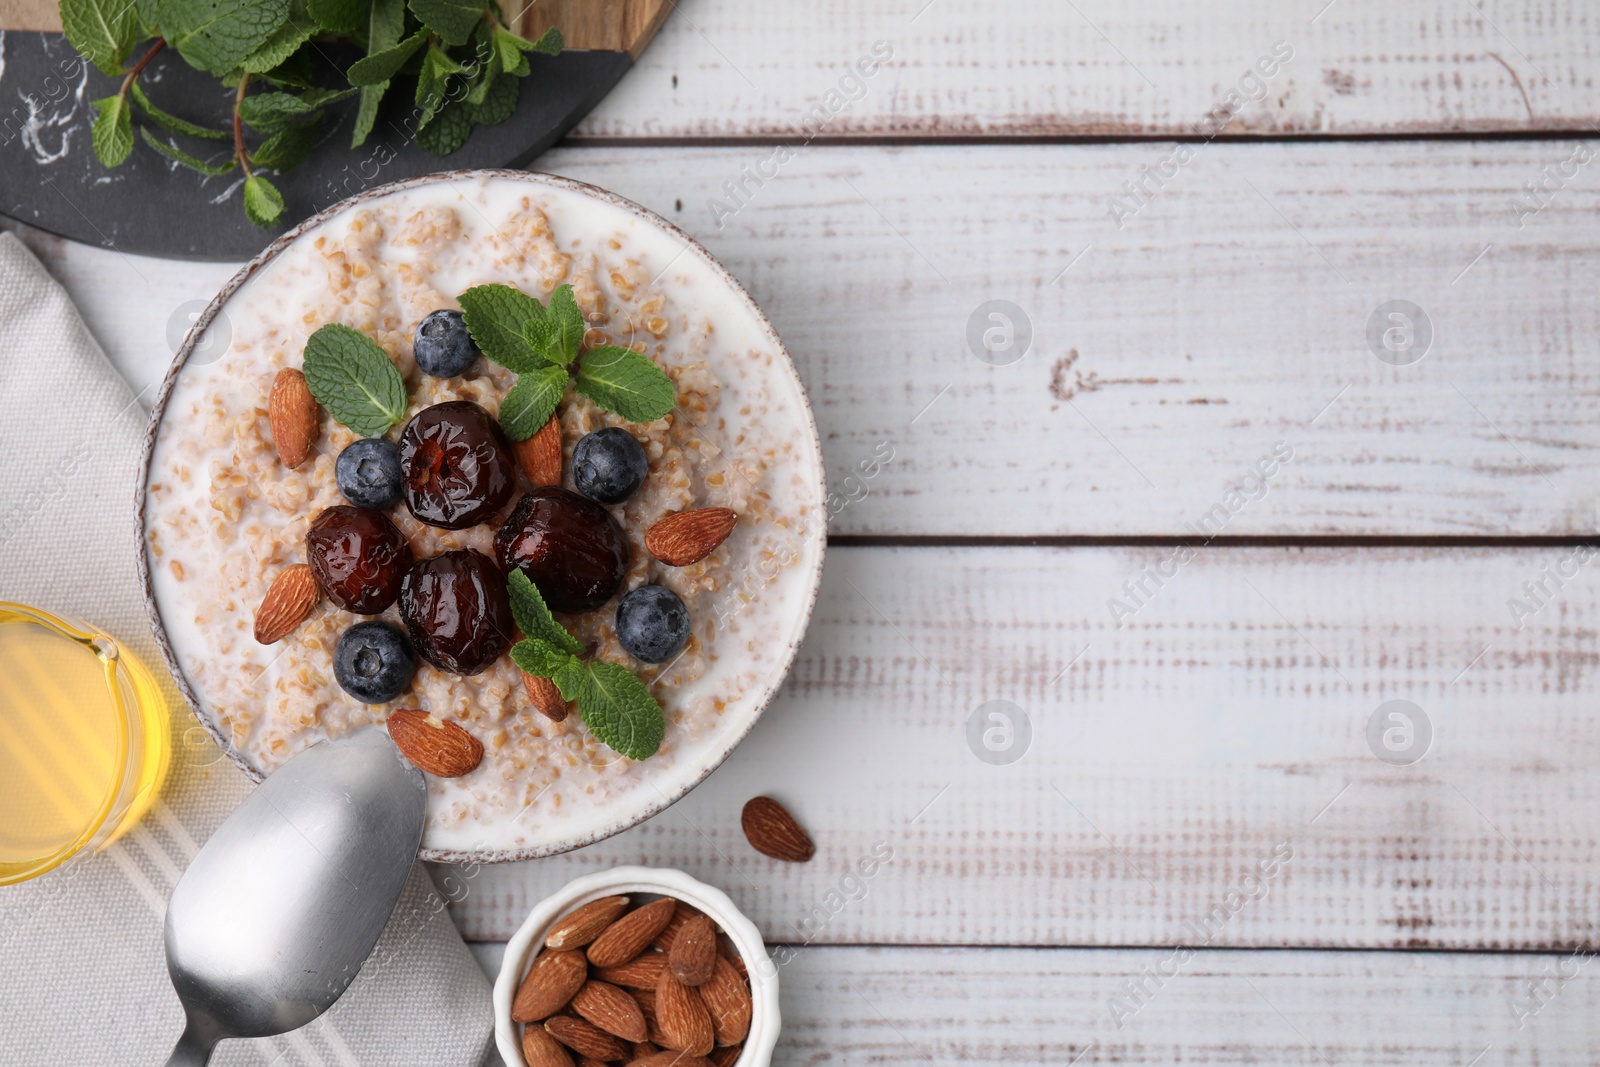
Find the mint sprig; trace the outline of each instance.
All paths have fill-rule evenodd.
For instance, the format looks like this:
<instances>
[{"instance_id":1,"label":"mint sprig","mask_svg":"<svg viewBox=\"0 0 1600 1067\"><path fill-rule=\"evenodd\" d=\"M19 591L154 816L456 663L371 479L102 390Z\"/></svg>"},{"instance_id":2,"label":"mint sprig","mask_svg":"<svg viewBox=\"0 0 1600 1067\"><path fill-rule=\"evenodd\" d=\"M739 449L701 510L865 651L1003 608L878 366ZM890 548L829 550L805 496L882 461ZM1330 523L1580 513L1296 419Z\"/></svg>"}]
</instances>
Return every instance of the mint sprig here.
<instances>
[{"instance_id":1,"label":"mint sprig","mask_svg":"<svg viewBox=\"0 0 1600 1067\"><path fill-rule=\"evenodd\" d=\"M363 437L381 436L404 418L408 403L404 381L389 357L375 341L349 326L329 323L322 326L308 339L303 356L303 372L313 397L337 421Z\"/></svg>"},{"instance_id":2,"label":"mint sprig","mask_svg":"<svg viewBox=\"0 0 1600 1067\"><path fill-rule=\"evenodd\" d=\"M569 367L578 360L575 389L599 405L634 423L648 423L666 416L675 407L676 387L669 376L644 355L618 346L601 346L578 358L586 325L570 284L556 288L546 305L510 285L490 284L475 287L458 296L469 333L486 357L518 373L520 378L502 406L501 425L513 439L523 440L539 430L550 417L564 392Z\"/></svg>"},{"instance_id":3,"label":"mint sprig","mask_svg":"<svg viewBox=\"0 0 1600 1067\"><path fill-rule=\"evenodd\" d=\"M657 752L664 735L664 713L659 703L633 672L620 665L599 661L581 661L579 642L555 620L534 583L519 569L511 571L508 583L513 615L525 638L511 648L511 657L521 671L553 681L564 699L576 703L585 725L596 738L623 756L636 760L646 759Z\"/></svg>"},{"instance_id":4,"label":"mint sprig","mask_svg":"<svg viewBox=\"0 0 1600 1067\"><path fill-rule=\"evenodd\" d=\"M82 57L122 83L114 95L95 101L91 143L101 163L110 169L124 163L140 140L172 162L209 176L239 170L245 215L260 227L278 227L286 211L279 191L253 168L282 172L300 163L323 139L324 131L342 127L347 115L324 112L359 91L351 124L351 147L364 145L377 124L380 106L397 81L404 80L416 110L393 118L426 150L442 156L461 148L477 126L505 122L516 109L523 77L530 74L529 54L559 54L564 40L554 28L531 42L505 26L501 4L479 0L59 0L64 34ZM229 130L217 130L174 116L149 100L138 80L151 60L170 47L191 67L211 74L235 98ZM172 139L233 139L231 165ZM328 57L342 55L342 45L360 56L341 74L323 74ZM146 121L173 136L159 139L143 126L135 137L134 102ZM250 93L266 83L275 91Z\"/></svg>"}]
</instances>

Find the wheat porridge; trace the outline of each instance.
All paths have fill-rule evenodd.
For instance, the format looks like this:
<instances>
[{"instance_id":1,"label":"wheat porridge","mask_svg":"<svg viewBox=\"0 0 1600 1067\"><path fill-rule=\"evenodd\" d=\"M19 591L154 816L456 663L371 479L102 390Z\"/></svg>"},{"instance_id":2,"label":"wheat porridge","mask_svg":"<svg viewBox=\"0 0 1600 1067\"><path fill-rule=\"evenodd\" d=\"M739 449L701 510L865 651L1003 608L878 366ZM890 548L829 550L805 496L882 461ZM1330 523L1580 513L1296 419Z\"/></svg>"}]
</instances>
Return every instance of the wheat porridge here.
<instances>
[{"instance_id":1,"label":"wheat porridge","mask_svg":"<svg viewBox=\"0 0 1600 1067\"><path fill-rule=\"evenodd\" d=\"M202 714L250 768L266 774L315 741L381 723L430 778L425 848L435 853L557 850L630 823L690 786L745 733L789 663L813 598L822 549L820 466L814 429L792 369L750 301L683 239L626 207L560 181L479 175L419 183L358 201L302 235L259 268L222 305L232 342L214 363L184 367L170 389L149 465L144 531L153 590L176 664Z\"/></svg>"}]
</instances>

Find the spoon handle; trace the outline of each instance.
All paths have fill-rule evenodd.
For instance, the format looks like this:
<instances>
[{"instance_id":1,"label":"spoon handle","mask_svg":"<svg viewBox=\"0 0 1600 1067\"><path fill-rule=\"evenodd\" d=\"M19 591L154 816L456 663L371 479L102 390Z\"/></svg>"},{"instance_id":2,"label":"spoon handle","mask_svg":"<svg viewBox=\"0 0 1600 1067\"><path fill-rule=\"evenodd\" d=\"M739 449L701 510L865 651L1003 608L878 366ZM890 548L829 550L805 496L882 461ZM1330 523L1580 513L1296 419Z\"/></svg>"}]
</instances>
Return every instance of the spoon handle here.
<instances>
[{"instance_id":1,"label":"spoon handle","mask_svg":"<svg viewBox=\"0 0 1600 1067\"><path fill-rule=\"evenodd\" d=\"M217 1042L215 1038L203 1034L191 1023L186 1026L167 1062L167 1067L206 1067Z\"/></svg>"}]
</instances>

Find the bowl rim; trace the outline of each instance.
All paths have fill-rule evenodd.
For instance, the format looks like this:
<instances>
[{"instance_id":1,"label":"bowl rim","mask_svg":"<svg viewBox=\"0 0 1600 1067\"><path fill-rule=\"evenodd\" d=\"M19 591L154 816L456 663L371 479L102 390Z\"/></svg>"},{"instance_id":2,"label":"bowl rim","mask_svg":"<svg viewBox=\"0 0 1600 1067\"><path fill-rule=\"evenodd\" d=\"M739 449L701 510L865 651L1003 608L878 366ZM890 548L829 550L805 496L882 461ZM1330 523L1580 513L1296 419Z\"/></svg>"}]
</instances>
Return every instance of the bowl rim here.
<instances>
[{"instance_id":1,"label":"bowl rim","mask_svg":"<svg viewBox=\"0 0 1600 1067\"><path fill-rule=\"evenodd\" d=\"M571 910L596 899L619 894L650 893L676 898L704 912L726 932L745 961L753 999L750 1029L735 1067L767 1067L781 1030L778 970L766 953L765 942L755 924L740 911L726 893L677 869L622 866L578 877L539 902L506 945L492 995L496 1044L507 1065L523 1062L516 1024L510 1017L515 992L551 924Z\"/></svg>"},{"instance_id":2,"label":"bowl rim","mask_svg":"<svg viewBox=\"0 0 1600 1067\"><path fill-rule=\"evenodd\" d=\"M821 494L816 505L817 530L809 539L818 542L802 606L779 666L759 694L745 724L718 750L705 754L701 769L672 794L654 790L655 796L631 815L601 829L563 838L549 845L485 850L418 848L419 859L452 864L516 862L564 853L601 841L647 821L692 791L727 759L759 721L787 677L810 623L820 590L826 548L827 480L819 433L809 398L790 354L769 319L748 291L703 245L669 220L630 200L593 184L549 173L499 168L480 168L440 172L408 178L362 190L315 213L276 238L229 279L191 326L164 376L145 430L135 486L135 532L138 575L155 641L176 686L194 716L221 750L254 783L266 777L238 751L202 704L180 664L164 625L155 592L147 536L147 501L150 470L159 433L173 389L199 341L227 301L263 267L305 234L357 205L421 186L453 182L507 179L569 191L619 209L685 243L682 255L696 255L731 292L744 302L777 357L770 364L779 374L786 374L799 399L810 444L807 456Z\"/></svg>"}]
</instances>

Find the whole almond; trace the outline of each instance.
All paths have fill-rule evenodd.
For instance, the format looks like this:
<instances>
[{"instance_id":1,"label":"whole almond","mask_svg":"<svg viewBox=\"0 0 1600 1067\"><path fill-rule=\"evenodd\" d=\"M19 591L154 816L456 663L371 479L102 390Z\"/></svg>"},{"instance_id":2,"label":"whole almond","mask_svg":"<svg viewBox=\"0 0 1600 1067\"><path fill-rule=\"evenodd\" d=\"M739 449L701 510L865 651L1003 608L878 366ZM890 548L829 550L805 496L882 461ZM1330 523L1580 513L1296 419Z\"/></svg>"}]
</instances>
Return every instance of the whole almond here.
<instances>
[{"instance_id":1,"label":"whole almond","mask_svg":"<svg viewBox=\"0 0 1600 1067\"><path fill-rule=\"evenodd\" d=\"M598 969L612 967L632 959L643 951L668 923L676 906L676 900L663 897L625 914L616 920L588 946L587 955L589 962Z\"/></svg>"},{"instance_id":2,"label":"whole almond","mask_svg":"<svg viewBox=\"0 0 1600 1067\"><path fill-rule=\"evenodd\" d=\"M591 942L627 908L629 901L628 896L610 896L590 902L568 914L551 927L545 939L546 947L552 949L571 949L583 947Z\"/></svg>"},{"instance_id":3,"label":"whole almond","mask_svg":"<svg viewBox=\"0 0 1600 1067\"><path fill-rule=\"evenodd\" d=\"M628 1063L627 1067L713 1067L712 1061L700 1056L690 1055L681 1051L663 1050L650 1055L632 1060Z\"/></svg>"},{"instance_id":4,"label":"whole almond","mask_svg":"<svg viewBox=\"0 0 1600 1067\"><path fill-rule=\"evenodd\" d=\"M671 566L688 566L705 558L729 536L737 522L737 514L728 508L702 508L673 514L658 521L647 531L645 541L648 551L658 560Z\"/></svg>"},{"instance_id":5,"label":"whole almond","mask_svg":"<svg viewBox=\"0 0 1600 1067\"><path fill-rule=\"evenodd\" d=\"M523 679L525 692L534 709L556 723L564 721L568 714L568 704L553 681L523 672Z\"/></svg>"},{"instance_id":6,"label":"whole almond","mask_svg":"<svg viewBox=\"0 0 1600 1067\"><path fill-rule=\"evenodd\" d=\"M274 580L257 613L254 625L254 637L260 643L268 646L284 638L308 618L322 597L321 589L310 567L305 564L294 564L284 569Z\"/></svg>"},{"instance_id":7,"label":"whole almond","mask_svg":"<svg viewBox=\"0 0 1600 1067\"><path fill-rule=\"evenodd\" d=\"M278 372L269 391L268 414L273 441L283 465L292 469L302 464L310 453L320 433L321 409L312 395L303 373L295 369L285 368Z\"/></svg>"},{"instance_id":8,"label":"whole almond","mask_svg":"<svg viewBox=\"0 0 1600 1067\"><path fill-rule=\"evenodd\" d=\"M664 971L657 984L655 1002L657 1020L666 1048L679 1050L695 1056L703 1056L711 1051L715 1045L715 1033L712 1019L699 994L693 989L683 984L669 971Z\"/></svg>"},{"instance_id":9,"label":"whole almond","mask_svg":"<svg viewBox=\"0 0 1600 1067\"><path fill-rule=\"evenodd\" d=\"M571 1007L579 1015L600 1029L632 1043L646 1040L648 1032L645 1019L636 1001L626 992L614 985L591 978L572 998Z\"/></svg>"},{"instance_id":10,"label":"whole almond","mask_svg":"<svg viewBox=\"0 0 1600 1067\"><path fill-rule=\"evenodd\" d=\"M558 486L562 483L563 459L563 443L558 416L552 415L543 427L532 436L522 441L514 442L513 448L520 467L535 487Z\"/></svg>"},{"instance_id":11,"label":"whole almond","mask_svg":"<svg viewBox=\"0 0 1600 1067\"><path fill-rule=\"evenodd\" d=\"M646 951L634 959L614 967L598 969L597 977L612 984L633 989L647 989L653 991L661 973L668 963L668 954L660 951Z\"/></svg>"},{"instance_id":12,"label":"whole almond","mask_svg":"<svg viewBox=\"0 0 1600 1067\"><path fill-rule=\"evenodd\" d=\"M815 854L815 844L795 819L780 803L770 797L760 796L750 800L743 808L741 822L744 834L753 848L770 857L791 862L806 862Z\"/></svg>"},{"instance_id":13,"label":"whole almond","mask_svg":"<svg viewBox=\"0 0 1600 1067\"><path fill-rule=\"evenodd\" d=\"M670 948L669 966L674 976L686 986L699 987L711 978L717 958L717 929L709 917L701 914L691 916L682 924Z\"/></svg>"},{"instance_id":14,"label":"whole almond","mask_svg":"<svg viewBox=\"0 0 1600 1067\"><path fill-rule=\"evenodd\" d=\"M708 1056L709 1061L716 1067L734 1067L742 1053L742 1045L731 1045L714 1049Z\"/></svg>"},{"instance_id":15,"label":"whole almond","mask_svg":"<svg viewBox=\"0 0 1600 1067\"><path fill-rule=\"evenodd\" d=\"M631 1047L616 1037L601 1030L585 1020L574 1016L558 1015L545 1020L544 1027L555 1039L582 1055L606 1062L628 1059Z\"/></svg>"},{"instance_id":16,"label":"whole almond","mask_svg":"<svg viewBox=\"0 0 1600 1067\"><path fill-rule=\"evenodd\" d=\"M753 1011L753 1005L750 992L735 966L724 957L718 955L711 978L697 989L711 1017L718 1045L735 1045L743 1041L748 1033Z\"/></svg>"},{"instance_id":17,"label":"whole almond","mask_svg":"<svg viewBox=\"0 0 1600 1067\"><path fill-rule=\"evenodd\" d=\"M413 709L401 709L392 713L387 721L387 728L397 748L413 763L424 771L437 777L450 778L462 776L475 769L481 761L484 752L482 743L457 723L438 719L426 712Z\"/></svg>"},{"instance_id":18,"label":"whole almond","mask_svg":"<svg viewBox=\"0 0 1600 1067\"><path fill-rule=\"evenodd\" d=\"M524 1027L521 1044L522 1050L527 1067L573 1067L573 1061L567 1049L553 1038L542 1026L531 1024Z\"/></svg>"},{"instance_id":19,"label":"whole almond","mask_svg":"<svg viewBox=\"0 0 1600 1067\"><path fill-rule=\"evenodd\" d=\"M655 1006L656 1001L654 989L650 989L639 989L632 991L632 995L639 1005L646 1020L648 1031L648 1041L659 1046L665 1046L665 1035L661 1032ZM667 973L664 968L662 973Z\"/></svg>"},{"instance_id":20,"label":"whole almond","mask_svg":"<svg viewBox=\"0 0 1600 1067\"><path fill-rule=\"evenodd\" d=\"M654 947L663 951L669 951L678 932L689 918L700 913L680 900L666 926L652 943Z\"/></svg>"},{"instance_id":21,"label":"whole almond","mask_svg":"<svg viewBox=\"0 0 1600 1067\"><path fill-rule=\"evenodd\" d=\"M577 951L545 951L537 957L519 987L512 1005L512 1019L517 1022L531 1022L544 1019L563 1009L585 982L587 975L587 965L582 953Z\"/></svg>"}]
</instances>

